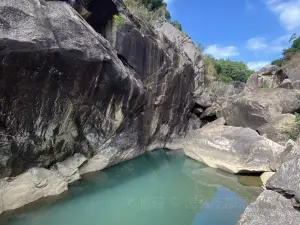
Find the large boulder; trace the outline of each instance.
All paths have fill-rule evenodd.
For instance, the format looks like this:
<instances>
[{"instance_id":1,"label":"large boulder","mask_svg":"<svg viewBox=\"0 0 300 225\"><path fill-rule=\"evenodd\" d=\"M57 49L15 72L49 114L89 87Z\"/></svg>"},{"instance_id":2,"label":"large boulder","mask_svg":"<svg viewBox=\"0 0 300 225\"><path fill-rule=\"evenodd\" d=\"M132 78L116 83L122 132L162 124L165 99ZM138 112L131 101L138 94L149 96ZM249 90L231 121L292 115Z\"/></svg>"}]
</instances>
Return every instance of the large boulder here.
<instances>
[{"instance_id":1,"label":"large boulder","mask_svg":"<svg viewBox=\"0 0 300 225\"><path fill-rule=\"evenodd\" d=\"M300 175L299 171L300 165L300 148L299 141L297 141L297 142L293 149L285 156L283 160L284 162L283 163L277 172L268 181L266 185L267 188L276 191L280 193L288 198L293 198L293 203L294 207L300 208Z\"/></svg>"},{"instance_id":2,"label":"large boulder","mask_svg":"<svg viewBox=\"0 0 300 225\"><path fill-rule=\"evenodd\" d=\"M284 72L292 82L296 82L296 81L300 80L300 66L299 64L300 54L299 52L294 55L284 64L283 69Z\"/></svg>"},{"instance_id":3,"label":"large boulder","mask_svg":"<svg viewBox=\"0 0 300 225\"><path fill-rule=\"evenodd\" d=\"M296 90L290 90L277 88L275 89L266 89L261 88L250 91L246 91L234 97L233 100L229 101L222 111L222 115L225 119L228 125L235 126L245 127L249 127L256 130L259 127L273 120L278 116L285 113L293 113L299 110L300 106L300 93Z\"/></svg>"},{"instance_id":4,"label":"large boulder","mask_svg":"<svg viewBox=\"0 0 300 225\"><path fill-rule=\"evenodd\" d=\"M0 214L4 212L19 208L35 201L40 200L47 197L56 196L61 194L67 191L68 187L66 186L69 184L59 177L59 175L52 171L41 168L32 168L26 172L16 177L11 180L5 179L0 180Z\"/></svg>"},{"instance_id":5,"label":"large boulder","mask_svg":"<svg viewBox=\"0 0 300 225\"><path fill-rule=\"evenodd\" d=\"M259 71L251 75L248 79L246 85L246 89L264 88L274 88L281 84L287 77L278 66L272 65L270 65L263 68Z\"/></svg>"},{"instance_id":6,"label":"large boulder","mask_svg":"<svg viewBox=\"0 0 300 225\"><path fill-rule=\"evenodd\" d=\"M261 126L257 129L260 134L282 145L286 145L285 144L291 137L291 133L297 124L296 120L296 116L292 114L283 114L273 118L270 122L266 124Z\"/></svg>"},{"instance_id":7,"label":"large boulder","mask_svg":"<svg viewBox=\"0 0 300 225\"><path fill-rule=\"evenodd\" d=\"M81 154L76 153L75 155L65 160L66 161L56 163L51 169L57 173L68 183L72 183L80 179L81 179L79 171L79 167L87 161L87 158Z\"/></svg>"},{"instance_id":8,"label":"large boulder","mask_svg":"<svg viewBox=\"0 0 300 225\"><path fill-rule=\"evenodd\" d=\"M218 168L225 170L231 173L254 173L258 172L271 171L271 164L276 161L280 154L284 151L284 147L272 141L261 136L253 130L246 128L228 126L220 125L218 121L218 123L209 124L198 130L191 131L183 138L175 138L165 146L168 148L173 149L184 149L186 155L194 159L204 163L211 167Z\"/></svg>"},{"instance_id":9,"label":"large boulder","mask_svg":"<svg viewBox=\"0 0 300 225\"><path fill-rule=\"evenodd\" d=\"M210 84L204 89L203 89L202 93L195 93L194 96L194 101L199 105L204 108L210 107L218 103L218 104L222 105L223 103L227 101L228 98L236 94L238 94L242 92L244 88L244 83L238 82L234 82L230 84L225 83L216 81Z\"/></svg>"},{"instance_id":10,"label":"large boulder","mask_svg":"<svg viewBox=\"0 0 300 225\"><path fill-rule=\"evenodd\" d=\"M298 225L300 220L300 212L294 208L290 199L288 199L276 192L266 190L257 198L255 202L251 204L247 207L238 224L239 225Z\"/></svg>"},{"instance_id":11,"label":"large boulder","mask_svg":"<svg viewBox=\"0 0 300 225\"><path fill-rule=\"evenodd\" d=\"M162 147L171 135L182 133L187 129L190 112L193 105L193 95L196 75L200 80L201 72L195 75L193 63L182 53L180 49L165 36L157 33L151 26L144 23L124 9L122 2L118 0L92 1L96 4L90 4L86 0L84 5L92 14L87 23L70 5L61 1L29 0L0 1L0 74L0 177L15 176L32 167L48 167L79 153L88 158L110 149L114 150L107 166L135 157L143 153L148 145L155 142ZM117 30L114 48L107 39L114 13L118 13L119 8L123 8L124 25Z\"/></svg>"}]
</instances>

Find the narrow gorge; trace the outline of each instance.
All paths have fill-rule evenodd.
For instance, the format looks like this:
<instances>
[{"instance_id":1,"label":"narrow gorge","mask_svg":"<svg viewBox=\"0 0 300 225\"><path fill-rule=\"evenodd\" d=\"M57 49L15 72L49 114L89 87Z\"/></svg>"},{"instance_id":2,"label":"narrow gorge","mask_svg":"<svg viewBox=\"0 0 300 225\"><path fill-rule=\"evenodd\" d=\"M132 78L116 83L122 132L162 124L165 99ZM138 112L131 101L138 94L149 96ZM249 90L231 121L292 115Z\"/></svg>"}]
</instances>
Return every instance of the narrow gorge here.
<instances>
[{"instance_id":1,"label":"narrow gorge","mask_svg":"<svg viewBox=\"0 0 300 225\"><path fill-rule=\"evenodd\" d=\"M71 0L67 1L37 0L0 0L0 224L17 225L97 224L114 225L120 224L205 225L281 225L285 224L296 225L300 224L300 162L300 67L299 54L295 53L286 64L279 66L271 65L251 74L244 82L240 80L224 83L214 73L210 72L207 57L188 35L166 18L167 12L165 2L154 16L142 15L128 1L116 0Z\"/></svg>"}]
</instances>

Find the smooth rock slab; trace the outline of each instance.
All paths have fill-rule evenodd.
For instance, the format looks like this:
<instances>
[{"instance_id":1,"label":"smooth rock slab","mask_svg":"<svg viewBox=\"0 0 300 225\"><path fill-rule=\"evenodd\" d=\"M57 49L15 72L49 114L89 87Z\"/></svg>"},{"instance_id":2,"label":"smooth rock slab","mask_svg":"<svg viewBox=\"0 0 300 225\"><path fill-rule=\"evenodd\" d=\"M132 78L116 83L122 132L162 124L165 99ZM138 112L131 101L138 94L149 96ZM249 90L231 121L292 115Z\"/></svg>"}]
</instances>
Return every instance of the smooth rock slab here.
<instances>
[{"instance_id":1,"label":"smooth rock slab","mask_svg":"<svg viewBox=\"0 0 300 225\"><path fill-rule=\"evenodd\" d=\"M239 225L299 225L300 217L300 212L293 208L291 200L288 199L276 192L266 190L257 198L255 202L251 204L247 207L238 224Z\"/></svg>"},{"instance_id":2,"label":"smooth rock slab","mask_svg":"<svg viewBox=\"0 0 300 225\"><path fill-rule=\"evenodd\" d=\"M204 163L213 168L219 168L232 173L245 173L258 172L271 171L270 165L276 161L280 154L284 151L284 147L268 139L261 136L253 130L246 128L217 125L211 125L209 124L201 129L190 131L185 138L174 138L171 142L166 145L167 148L172 149L184 149L186 155L194 159Z\"/></svg>"},{"instance_id":3,"label":"smooth rock slab","mask_svg":"<svg viewBox=\"0 0 300 225\"><path fill-rule=\"evenodd\" d=\"M275 173L276 172L264 172L260 177L261 180L264 186L265 186L267 182Z\"/></svg>"},{"instance_id":4,"label":"smooth rock slab","mask_svg":"<svg viewBox=\"0 0 300 225\"><path fill-rule=\"evenodd\" d=\"M33 168L18 176L11 181L5 178L0 181L0 214L6 211L13 210L21 207L46 197L54 196L59 195L63 193L68 190L68 183L59 177L59 175L52 171L42 168Z\"/></svg>"},{"instance_id":5,"label":"smooth rock slab","mask_svg":"<svg viewBox=\"0 0 300 225\"><path fill-rule=\"evenodd\" d=\"M109 164L109 158L108 158L101 154L97 154L92 158L87 161L83 166L79 168L79 172L81 176L82 175L98 171L102 170L108 166Z\"/></svg>"},{"instance_id":6,"label":"smooth rock slab","mask_svg":"<svg viewBox=\"0 0 300 225\"><path fill-rule=\"evenodd\" d=\"M78 153L73 156L69 158L62 162L57 163L56 165L51 168L54 171L61 175L66 182L68 183L72 183L80 179L81 179L80 174L78 169L83 163L87 161L87 158L81 154L78 154Z\"/></svg>"}]
</instances>

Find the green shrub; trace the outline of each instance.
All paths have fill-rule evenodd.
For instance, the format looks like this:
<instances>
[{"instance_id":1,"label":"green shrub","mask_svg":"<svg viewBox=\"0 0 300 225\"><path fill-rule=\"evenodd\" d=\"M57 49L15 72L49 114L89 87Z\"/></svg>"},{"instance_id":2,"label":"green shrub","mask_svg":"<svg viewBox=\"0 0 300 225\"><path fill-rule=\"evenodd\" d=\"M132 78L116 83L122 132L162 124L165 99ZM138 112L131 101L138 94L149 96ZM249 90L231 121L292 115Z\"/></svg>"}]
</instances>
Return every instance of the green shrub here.
<instances>
[{"instance_id":1,"label":"green shrub","mask_svg":"<svg viewBox=\"0 0 300 225\"><path fill-rule=\"evenodd\" d=\"M173 21L170 23L178 29L178 30L182 31L182 25L177 21Z\"/></svg>"},{"instance_id":2,"label":"green shrub","mask_svg":"<svg viewBox=\"0 0 300 225\"><path fill-rule=\"evenodd\" d=\"M282 66L284 61L284 59L282 58L275 60L271 62L271 65Z\"/></svg>"},{"instance_id":3,"label":"green shrub","mask_svg":"<svg viewBox=\"0 0 300 225\"><path fill-rule=\"evenodd\" d=\"M147 22L152 23L160 19L161 18L165 18L170 21L171 16L169 12L163 7L163 1L161 0L124 0L125 3L130 10L134 14L142 19Z\"/></svg>"},{"instance_id":4,"label":"green shrub","mask_svg":"<svg viewBox=\"0 0 300 225\"><path fill-rule=\"evenodd\" d=\"M123 27L125 25L125 21L123 17L118 15L114 15L113 18L113 23L116 25L117 29Z\"/></svg>"},{"instance_id":5,"label":"green shrub","mask_svg":"<svg viewBox=\"0 0 300 225\"><path fill-rule=\"evenodd\" d=\"M299 137L300 133L300 114L296 113L295 114L295 124L292 128L287 131L287 133L292 140L295 140Z\"/></svg>"},{"instance_id":6,"label":"green shrub","mask_svg":"<svg viewBox=\"0 0 300 225\"><path fill-rule=\"evenodd\" d=\"M259 86L259 88L268 88L268 86L267 81L264 80Z\"/></svg>"}]
</instances>

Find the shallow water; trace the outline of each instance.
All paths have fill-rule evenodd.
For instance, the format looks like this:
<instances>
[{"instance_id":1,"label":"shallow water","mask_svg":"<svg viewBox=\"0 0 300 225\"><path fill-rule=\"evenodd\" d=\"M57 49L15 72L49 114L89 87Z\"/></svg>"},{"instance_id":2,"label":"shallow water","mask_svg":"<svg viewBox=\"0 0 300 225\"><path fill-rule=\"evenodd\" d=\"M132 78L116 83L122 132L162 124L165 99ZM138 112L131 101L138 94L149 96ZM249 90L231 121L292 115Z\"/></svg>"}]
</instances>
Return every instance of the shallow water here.
<instances>
[{"instance_id":1,"label":"shallow water","mask_svg":"<svg viewBox=\"0 0 300 225\"><path fill-rule=\"evenodd\" d=\"M235 225L239 219L246 206L258 196L260 189L244 186L238 183L238 177L213 169L186 157L182 154L158 150L135 159L91 175L71 187L68 196L50 205L42 205L28 212L18 213L18 216L11 219L0 219L0 224L17 225L143 225Z\"/></svg>"}]
</instances>

